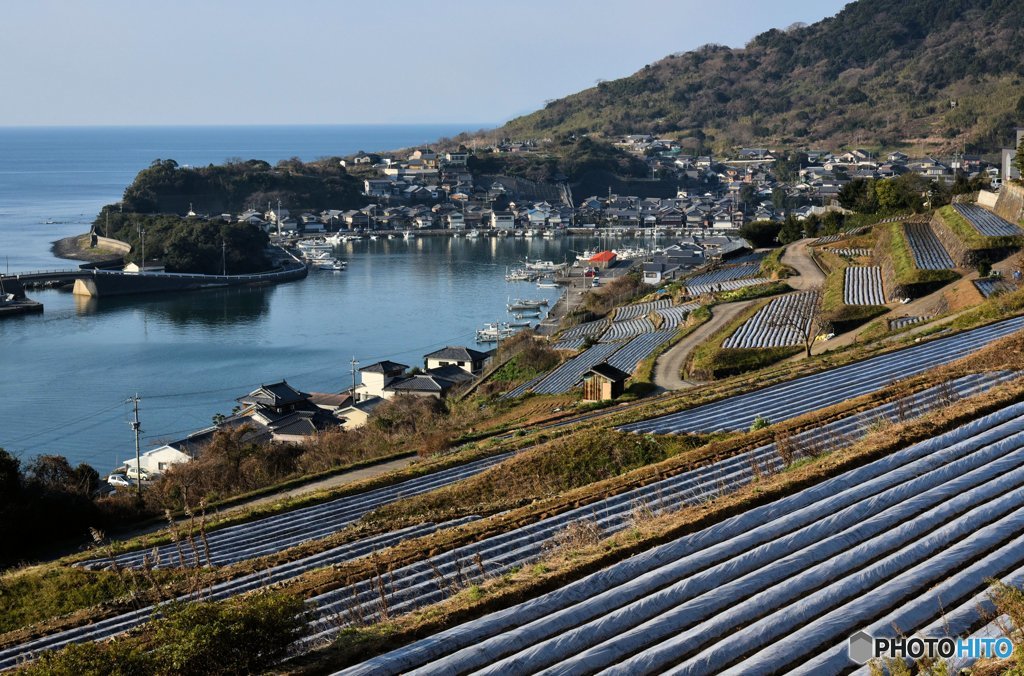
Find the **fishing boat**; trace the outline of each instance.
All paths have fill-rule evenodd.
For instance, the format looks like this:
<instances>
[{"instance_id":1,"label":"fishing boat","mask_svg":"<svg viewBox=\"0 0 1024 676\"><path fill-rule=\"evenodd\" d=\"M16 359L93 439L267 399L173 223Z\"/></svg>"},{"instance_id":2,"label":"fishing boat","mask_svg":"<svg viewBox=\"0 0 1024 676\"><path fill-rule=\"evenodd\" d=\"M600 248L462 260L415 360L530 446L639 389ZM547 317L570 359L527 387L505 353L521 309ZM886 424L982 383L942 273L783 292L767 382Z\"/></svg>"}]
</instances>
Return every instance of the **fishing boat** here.
<instances>
[{"instance_id":1,"label":"fishing boat","mask_svg":"<svg viewBox=\"0 0 1024 676\"><path fill-rule=\"evenodd\" d=\"M417 235L412 231L406 230L403 234L403 238L407 240L415 239Z\"/></svg>"},{"instance_id":2,"label":"fishing boat","mask_svg":"<svg viewBox=\"0 0 1024 676\"><path fill-rule=\"evenodd\" d=\"M528 321L519 321L509 322L509 327L516 328L527 328L532 326L532 322L527 320Z\"/></svg>"},{"instance_id":3,"label":"fishing boat","mask_svg":"<svg viewBox=\"0 0 1024 676\"><path fill-rule=\"evenodd\" d=\"M545 280L537 283L537 288L550 289L558 288L558 285L553 281Z\"/></svg>"},{"instance_id":4,"label":"fishing boat","mask_svg":"<svg viewBox=\"0 0 1024 676\"><path fill-rule=\"evenodd\" d=\"M321 261L315 264L316 269L327 271L341 271L346 269L346 262L332 258L330 259Z\"/></svg>"},{"instance_id":5,"label":"fishing boat","mask_svg":"<svg viewBox=\"0 0 1024 676\"><path fill-rule=\"evenodd\" d=\"M508 304L507 308L509 311L538 310L542 307L546 307L549 303L546 299L537 300L521 299L516 299Z\"/></svg>"},{"instance_id":6,"label":"fishing boat","mask_svg":"<svg viewBox=\"0 0 1024 676\"><path fill-rule=\"evenodd\" d=\"M306 253L330 252L335 248L324 240L303 240L298 242L297 246L299 250L305 254Z\"/></svg>"},{"instance_id":7,"label":"fishing boat","mask_svg":"<svg viewBox=\"0 0 1024 676\"><path fill-rule=\"evenodd\" d=\"M466 233L466 237L469 238L478 238L480 235L478 231L476 230L471 230Z\"/></svg>"},{"instance_id":8,"label":"fishing boat","mask_svg":"<svg viewBox=\"0 0 1024 676\"><path fill-rule=\"evenodd\" d=\"M506 323L488 323L476 332L476 341L482 343L497 342L512 336L522 327L513 327Z\"/></svg>"},{"instance_id":9,"label":"fishing boat","mask_svg":"<svg viewBox=\"0 0 1024 676\"><path fill-rule=\"evenodd\" d=\"M530 311L526 312L517 312L513 315L515 319L519 320L528 319L534 319L539 318L541 314L540 311Z\"/></svg>"},{"instance_id":10,"label":"fishing boat","mask_svg":"<svg viewBox=\"0 0 1024 676\"><path fill-rule=\"evenodd\" d=\"M376 235L370 235L369 239L373 241L376 241L378 238L378 236Z\"/></svg>"},{"instance_id":11,"label":"fishing boat","mask_svg":"<svg viewBox=\"0 0 1024 676\"><path fill-rule=\"evenodd\" d=\"M530 270L541 271L554 271L560 269L563 265L550 261L535 261L531 262L527 259L525 263L525 267Z\"/></svg>"},{"instance_id":12,"label":"fishing boat","mask_svg":"<svg viewBox=\"0 0 1024 676\"><path fill-rule=\"evenodd\" d=\"M532 281L536 276L528 270L518 268L510 271L506 268L505 280L511 282Z\"/></svg>"}]
</instances>

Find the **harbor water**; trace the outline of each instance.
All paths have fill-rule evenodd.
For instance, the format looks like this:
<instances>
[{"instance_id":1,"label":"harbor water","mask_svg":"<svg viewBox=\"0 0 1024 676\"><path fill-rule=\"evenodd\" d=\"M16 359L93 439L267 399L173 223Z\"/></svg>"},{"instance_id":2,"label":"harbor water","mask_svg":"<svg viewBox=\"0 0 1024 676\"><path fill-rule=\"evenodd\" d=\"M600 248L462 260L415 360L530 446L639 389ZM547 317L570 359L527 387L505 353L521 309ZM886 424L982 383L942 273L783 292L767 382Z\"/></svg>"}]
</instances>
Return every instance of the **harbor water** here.
<instances>
[{"instance_id":1,"label":"harbor water","mask_svg":"<svg viewBox=\"0 0 1024 676\"><path fill-rule=\"evenodd\" d=\"M262 384L282 379L305 391L337 392L352 385L351 359L363 366L383 358L421 367L423 354L446 344L473 345L475 331L485 323L509 320L505 304L516 297L556 299L561 291L505 281L505 270L526 258L560 261L596 244L592 238L426 238L364 240L342 244L337 254L349 264L344 272L312 271L306 280L273 287L137 297L83 298L56 290L32 291L29 296L44 303L45 313L0 321L0 446L26 460L40 453L57 453L106 471L134 453L127 398L138 392L145 449L209 425L214 413L229 413L237 398ZM218 162L230 157L276 160L294 156L310 159L326 155L413 145L458 132L462 126L444 127L355 127L0 130L0 263L13 271L75 266L48 253L52 240L86 231L100 206L115 201L137 171L158 158L172 158L185 165Z\"/></svg>"}]
</instances>

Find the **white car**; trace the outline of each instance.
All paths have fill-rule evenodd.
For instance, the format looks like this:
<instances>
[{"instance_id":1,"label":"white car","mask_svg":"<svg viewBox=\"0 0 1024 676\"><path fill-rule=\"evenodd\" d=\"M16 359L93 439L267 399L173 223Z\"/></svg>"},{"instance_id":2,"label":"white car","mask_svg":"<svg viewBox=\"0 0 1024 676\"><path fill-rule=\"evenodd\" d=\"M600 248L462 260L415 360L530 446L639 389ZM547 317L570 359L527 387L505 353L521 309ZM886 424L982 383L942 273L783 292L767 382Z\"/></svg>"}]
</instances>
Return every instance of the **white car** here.
<instances>
[{"instance_id":1,"label":"white car","mask_svg":"<svg viewBox=\"0 0 1024 676\"><path fill-rule=\"evenodd\" d=\"M107 483L113 486L123 487L127 487L132 485L128 478L123 474L112 474L107 477Z\"/></svg>"}]
</instances>

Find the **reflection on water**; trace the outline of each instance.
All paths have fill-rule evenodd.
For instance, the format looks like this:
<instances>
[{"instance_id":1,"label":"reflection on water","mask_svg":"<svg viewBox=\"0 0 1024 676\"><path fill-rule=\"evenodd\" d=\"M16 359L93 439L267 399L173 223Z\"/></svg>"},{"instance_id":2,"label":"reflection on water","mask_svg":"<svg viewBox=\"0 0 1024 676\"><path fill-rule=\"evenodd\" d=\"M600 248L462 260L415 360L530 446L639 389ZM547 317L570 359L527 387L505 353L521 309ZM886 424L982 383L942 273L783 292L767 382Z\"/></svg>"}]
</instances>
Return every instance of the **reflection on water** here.
<instances>
[{"instance_id":1,"label":"reflection on water","mask_svg":"<svg viewBox=\"0 0 1024 676\"><path fill-rule=\"evenodd\" d=\"M238 325L254 323L269 312L271 299L276 287L238 287L223 289L213 289L174 294L116 296L111 297L73 296L76 312L81 316L122 312L142 309L150 318L167 320L175 325L186 326L197 324L211 327L231 324Z\"/></svg>"}]
</instances>

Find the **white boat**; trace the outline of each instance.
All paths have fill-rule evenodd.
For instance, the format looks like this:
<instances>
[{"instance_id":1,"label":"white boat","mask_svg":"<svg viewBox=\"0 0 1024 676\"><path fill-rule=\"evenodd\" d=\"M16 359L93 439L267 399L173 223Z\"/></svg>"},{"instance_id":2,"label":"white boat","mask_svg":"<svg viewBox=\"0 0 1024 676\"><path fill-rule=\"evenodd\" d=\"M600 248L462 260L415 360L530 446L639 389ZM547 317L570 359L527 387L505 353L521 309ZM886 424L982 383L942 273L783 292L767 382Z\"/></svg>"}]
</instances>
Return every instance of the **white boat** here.
<instances>
[{"instance_id":1,"label":"white boat","mask_svg":"<svg viewBox=\"0 0 1024 676\"><path fill-rule=\"evenodd\" d=\"M558 288L558 286L555 282L551 281L542 281L537 283L537 288L551 289Z\"/></svg>"},{"instance_id":2,"label":"white boat","mask_svg":"<svg viewBox=\"0 0 1024 676\"><path fill-rule=\"evenodd\" d=\"M329 251L318 251L314 252L302 252L302 258L309 262L315 262L334 259L332 255Z\"/></svg>"},{"instance_id":3,"label":"white boat","mask_svg":"<svg viewBox=\"0 0 1024 676\"><path fill-rule=\"evenodd\" d=\"M378 236L376 235L370 235L369 239L373 241L376 241L378 238Z\"/></svg>"},{"instance_id":4,"label":"white boat","mask_svg":"<svg viewBox=\"0 0 1024 676\"><path fill-rule=\"evenodd\" d=\"M536 300L522 299L516 299L508 304L507 308L509 311L538 310L542 307L546 307L549 303L547 299Z\"/></svg>"},{"instance_id":5,"label":"white boat","mask_svg":"<svg viewBox=\"0 0 1024 676\"><path fill-rule=\"evenodd\" d=\"M559 234L557 230L551 229L544 231L543 236L546 239L553 239Z\"/></svg>"},{"instance_id":6,"label":"white boat","mask_svg":"<svg viewBox=\"0 0 1024 676\"><path fill-rule=\"evenodd\" d=\"M535 261L531 262L527 260L525 263L525 267L530 270L541 271L554 271L560 269L563 265L550 261Z\"/></svg>"},{"instance_id":7,"label":"white boat","mask_svg":"<svg viewBox=\"0 0 1024 676\"><path fill-rule=\"evenodd\" d=\"M536 275L527 270L521 269L515 269L510 271L506 271L505 280L509 282L532 281Z\"/></svg>"},{"instance_id":8,"label":"white boat","mask_svg":"<svg viewBox=\"0 0 1024 676\"><path fill-rule=\"evenodd\" d=\"M511 337L524 327L513 327L506 323L487 323L483 328L478 330L476 334L476 341L483 343L496 342Z\"/></svg>"},{"instance_id":9,"label":"white boat","mask_svg":"<svg viewBox=\"0 0 1024 676\"><path fill-rule=\"evenodd\" d=\"M407 240L414 239L417 237L416 233L406 230L403 234L403 238Z\"/></svg>"},{"instance_id":10,"label":"white boat","mask_svg":"<svg viewBox=\"0 0 1024 676\"><path fill-rule=\"evenodd\" d=\"M338 232L325 238L326 242L334 246L338 246L345 241L347 241L347 237L340 232Z\"/></svg>"},{"instance_id":11,"label":"white boat","mask_svg":"<svg viewBox=\"0 0 1024 676\"><path fill-rule=\"evenodd\" d=\"M298 242L297 246L301 252L306 253L330 252L334 250L334 246L322 240L305 240Z\"/></svg>"},{"instance_id":12,"label":"white boat","mask_svg":"<svg viewBox=\"0 0 1024 676\"><path fill-rule=\"evenodd\" d=\"M514 318L518 320L540 318L541 312L539 311L527 311L523 312L518 312L513 315Z\"/></svg>"},{"instance_id":13,"label":"white boat","mask_svg":"<svg viewBox=\"0 0 1024 676\"><path fill-rule=\"evenodd\" d=\"M476 230L471 230L466 233L466 237L469 238L478 238L480 235L478 231Z\"/></svg>"},{"instance_id":14,"label":"white boat","mask_svg":"<svg viewBox=\"0 0 1024 676\"><path fill-rule=\"evenodd\" d=\"M346 269L346 262L332 258L331 259L318 262L315 266L317 270L336 271L341 271Z\"/></svg>"}]
</instances>

